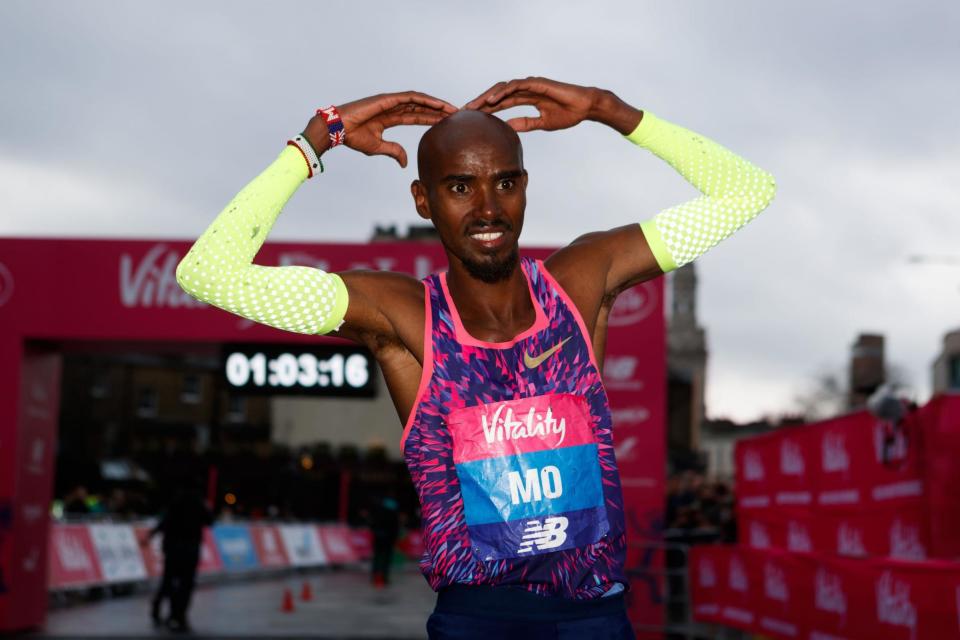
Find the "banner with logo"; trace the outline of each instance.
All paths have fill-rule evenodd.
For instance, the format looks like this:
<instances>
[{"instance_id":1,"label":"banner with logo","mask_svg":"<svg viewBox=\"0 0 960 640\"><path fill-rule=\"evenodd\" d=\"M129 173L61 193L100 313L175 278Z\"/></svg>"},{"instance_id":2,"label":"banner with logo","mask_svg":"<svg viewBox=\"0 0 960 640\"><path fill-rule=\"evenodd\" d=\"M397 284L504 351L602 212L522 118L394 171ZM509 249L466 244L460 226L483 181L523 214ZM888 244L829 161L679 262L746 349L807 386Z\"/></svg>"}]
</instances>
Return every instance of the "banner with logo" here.
<instances>
[{"instance_id":1,"label":"banner with logo","mask_svg":"<svg viewBox=\"0 0 960 640\"><path fill-rule=\"evenodd\" d=\"M609 315L603 377L613 416L616 461L621 477L628 540L627 567L631 580L631 591L628 595L629 615L635 623L653 626L662 623L665 598L665 586L662 581L664 560L658 545L662 540L665 498L666 456L666 361L663 277L623 291L617 299ZM647 637L638 632L638 638Z\"/></svg>"},{"instance_id":2,"label":"banner with logo","mask_svg":"<svg viewBox=\"0 0 960 640\"><path fill-rule=\"evenodd\" d=\"M251 524L249 529L259 564L263 567L285 567L290 565L279 530L276 526L261 524Z\"/></svg>"},{"instance_id":3,"label":"banner with logo","mask_svg":"<svg viewBox=\"0 0 960 640\"><path fill-rule=\"evenodd\" d=\"M819 553L805 554L727 546L701 546L693 548L689 559L693 618L703 622L718 623L773 638L870 639L937 640L960 637L960 565L943 561L910 562L885 559L846 559Z\"/></svg>"},{"instance_id":4,"label":"banner with logo","mask_svg":"<svg viewBox=\"0 0 960 640\"><path fill-rule=\"evenodd\" d=\"M367 560L372 557L373 549L373 539L372 532L368 529L352 529L349 538L349 542L355 553L360 560Z\"/></svg>"},{"instance_id":5,"label":"banner with logo","mask_svg":"<svg viewBox=\"0 0 960 640\"><path fill-rule=\"evenodd\" d=\"M858 639L871 638L914 640L937 640L960 637L960 564L942 561L910 562L887 559L846 559L819 553L805 554L724 546L700 546L693 549L690 556L690 582L693 616L701 622L717 623L774 638ZM742 562L731 569L732 560L738 556ZM745 600L742 593L751 593L751 599Z\"/></svg>"},{"instance_id":6,"label":"banner with logo","mask_svg":"<svg viewBox=\"0 0 960 640\"><path fill-rule=\"evenodd\" d=\"M132 526L119 524L98 524L87 525L95 548L104 579L109 583L120 582L134 582L146 579L147 574L140 548Z\"/></svg>"},{"instance_id":7,"label":"banner with logo","mask_svg":"<svg viewBox=\"0 0 960 640\"><path fill-rule=\"evenodd\" d=\"M213 527L212 533L224 568L229 571L256 569L259 565L249 528L245 525L238 525L218 524Z\"/></svg>"},{"instance_id":8,"label":"banner with logo","mask_svg":"<svg viewBox=\"0 0 960 640\"><path fill-rule=\"evenodd\" d=\"M155 523L151 522L148 524L134 526L134 532L140 546L144 564L148 576L152 578L162 576L164 565L164 558L162 548L162 536L158 534L149 538L148 544L142 544L142 541L146 540L152 528Z\"/></svg>"},{"instance_id":9,"label":"banner with logo","mask_svg":"<svg viewBox=\"0 0 960 640\"><path fill-rule=\"evenodd\" d=\"M316 526L305 524L279 525L279 529L286 553L291 565L295 567L308 566L318 566L328 564Z\"/></svg>"},{"instance_id":10,"label":"banner with logo","mask_svg":"<svg viewBox=\"0 0 960 640\"><path fill-rule=\"evenodd\" d=\"M205 528L200 547L200 556L197 570L199 574L209 574L218 573L223 570L223 563L215 540L211 528Z\"/></svg>"},{"instance_id":11,"label":"banner with logo","mask_svg":"<svg viewBox=\"0 0 960 640\"><path fill-rule=\"evenodd\" d=\"M851 557L882 556L919 560L935 554L935 532L943 540L957 539L949 525L960 525L960 516L943 515L960 511L960 492L953 496L950 482L960 480L952 470L960 450L960 420L947 428L939 417L960 403L960 399L941 398L918 411L912 412L898 425L889 424L864 411L805 426L791 427L739 442L736 448L739 538L743 545L798 551L823 551ZM936 453L929 451L926 442L937 436L941 439ZM925 460L943 459L941 465L926 465ZM960 544L948 542L942 547L960 549ZM936 491L937 508L927 494Z\"/></svg>"},{"instance_id":12,"label":"banner with logo","mask_svg":"<svg viewBox=\"0 0 960 640\"><path fill-rule=\"evenodd\" d=\"M960 396L955 394L935 397L931 402L920 410L920 420L925 427L923 431L925 470L924 474L931 542L930 554L937 557L960 558L960 473L960 423Z\"/></svg>"},{"instance_id":13,"label":"banner with logo","mask_svg":"<svg viewBox=\"0 0 960 640\"><path fill-rule=\"evenodd\" d=\"M43 617L47 604L45 593L48 571L49 507L53 482L60 387L61 355L28 345L10 343L8 334L0 327L0 363L6 358L16 366L5 375L0 374L0 386L4 391L0 396L0 630L22 628ZM13 297L12 281L0 262L0 307ZM4 316L0 308L0 323Z\"/></svg>"},{"instance_id":14,"label":"banner with logo","mask_svg":"<svg viewBox=\"0 0 960 640\"><path fill-rule=\"evenodd\" d=\"M360 558L350 543L350 528L344 524L326 524L316 526L317 528L325 555L330 564L341 564L358 562Z\"/></svg>"},{"instance_id":15,"label":"banner with logo","mask_svg":"<svg viewBox=\"0 0 960 640\"><path fill-rule=\"evenodd\" d=\"M87 527L83 525L63 525L50 527L48 565L48 584L50 588L63 588L93 585L103 581L97 557L97 553Z\"/></svg>"}]
</instances>

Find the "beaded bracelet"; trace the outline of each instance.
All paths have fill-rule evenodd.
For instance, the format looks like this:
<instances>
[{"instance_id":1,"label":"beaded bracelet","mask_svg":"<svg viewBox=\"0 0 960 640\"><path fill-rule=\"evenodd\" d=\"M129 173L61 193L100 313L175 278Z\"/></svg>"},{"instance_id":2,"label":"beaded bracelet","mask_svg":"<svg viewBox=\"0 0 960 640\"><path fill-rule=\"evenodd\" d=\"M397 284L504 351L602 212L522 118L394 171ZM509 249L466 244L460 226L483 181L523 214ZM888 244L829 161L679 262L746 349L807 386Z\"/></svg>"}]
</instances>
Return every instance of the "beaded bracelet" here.
<instances>
[{"instance_id":1,"label":"beaded bracelet","mask_svg":"<svg viewBox=\"0 0 960 640\"><path fill-rule=\"evenodd\" d=\"M309 141L302 133L287 141L287 145L295 146L302 154L307 164L309 173L308 178L312 178L317 173L322 173L324 170L323 164Z\"/></svg>"},{"instance_id":2,"label":"beaded bracelet","mask_svg":"<svg viewBox=\"0 0 960 640\"><path fill-rule=\"evenodd\" d=\"M328 128L331 145L331 147L339 145L344 143L346 134L343 122L336 107L332 105L328 107L319 109L315 112L322 117Z\"/></svg>"}]
</instances>

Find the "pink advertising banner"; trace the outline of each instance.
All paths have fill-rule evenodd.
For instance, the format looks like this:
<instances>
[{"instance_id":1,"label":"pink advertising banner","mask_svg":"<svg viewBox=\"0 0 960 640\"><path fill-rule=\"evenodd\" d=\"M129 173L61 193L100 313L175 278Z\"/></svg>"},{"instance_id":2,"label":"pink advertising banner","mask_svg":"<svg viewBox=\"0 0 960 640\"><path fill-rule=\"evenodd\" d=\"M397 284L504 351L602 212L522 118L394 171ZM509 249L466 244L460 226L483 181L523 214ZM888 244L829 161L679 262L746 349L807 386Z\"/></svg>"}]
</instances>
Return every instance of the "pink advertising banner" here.
<instances>
[{"instance_id":1,"label":"pink advertising banner","mask_svg":"<svg viewBox=\"0 0 960 640\"><path fill-rule=\"evenodd\" d=\"M28 414L33 384L21 392L21 385L39 378L47 394L44 406L56 416L58 404L55 365L44 362L36 376L25 371L24 346L44 342L56 346L77 341L124 344L124 348L147 348L158 343L187 348L233 343L317 343L337 340L289 333L262 326L195 301L177 286L174 269L191 244L179 241L42 239L0 239L0 385L9 392L0 398L0 631L41 624L43 612L46 545L41 545L35 564L28 567L42 577L34 582L14 565L13 557L30 557L29 540L45 540L47 519L29 520L22 506L49 503L52 472L50 457L57 422L44 422L43 452L20 422L37 419ZM618 462L622 476L631 543L660 539L665 459L665 341L662 278L638 286L621 294L610 315L604 376L613 411ZM387 242L364 244L267 243L255 261L263 265L304 265L331 271L370 269L404 272L420 278L446 267L446 258L438 242ZM627 561L634 579L630 598L634 618L654 625L660 619L663 589L656 576L661 562L658 555L634 546ZM37 495L17 495L17 478L30 472L35 456L42 460L44 477L29 490ZM524 255L545 259L553 249L525 248Z\"/></svg>"},{"instance_id":2,"label":"pink advertising banner","mask_svg":"<svg viewBox=\"0 0 960 640\"><path fill-rule=\"evenodd\" d=\"M960 568L956 563L941 561L908 562L882 558L868 559L849 559L818 553L805 554L737 547L711 545L694 547L690 557L691 600L695 620L712 622L777 639L822 638L873 638L914 640L960 638Z\"/></svg>"}]
</instances>

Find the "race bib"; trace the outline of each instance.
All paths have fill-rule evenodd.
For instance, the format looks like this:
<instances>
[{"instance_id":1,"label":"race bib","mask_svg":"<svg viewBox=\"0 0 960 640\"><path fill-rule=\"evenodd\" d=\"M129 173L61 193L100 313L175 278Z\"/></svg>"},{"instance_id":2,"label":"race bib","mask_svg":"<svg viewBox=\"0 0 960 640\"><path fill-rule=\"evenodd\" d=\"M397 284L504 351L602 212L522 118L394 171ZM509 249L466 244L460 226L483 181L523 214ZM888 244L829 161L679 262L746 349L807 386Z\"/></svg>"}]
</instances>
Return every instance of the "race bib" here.
<instances>
[{"instance_id":1,"label":"race bib","mask_svg":"<svg viewBox=\"0 0 960 640\"><path fill-rule=\"evenodd\" d=\"M455 410L447 418L453 441L453 454L461 489L466 521L474 550L483 560L523 557L596 543L609 529L604 505L597 445L594 437L588 405L582 397L571 394L556 394L493 403Z\"/></svg>"}]
</instances>

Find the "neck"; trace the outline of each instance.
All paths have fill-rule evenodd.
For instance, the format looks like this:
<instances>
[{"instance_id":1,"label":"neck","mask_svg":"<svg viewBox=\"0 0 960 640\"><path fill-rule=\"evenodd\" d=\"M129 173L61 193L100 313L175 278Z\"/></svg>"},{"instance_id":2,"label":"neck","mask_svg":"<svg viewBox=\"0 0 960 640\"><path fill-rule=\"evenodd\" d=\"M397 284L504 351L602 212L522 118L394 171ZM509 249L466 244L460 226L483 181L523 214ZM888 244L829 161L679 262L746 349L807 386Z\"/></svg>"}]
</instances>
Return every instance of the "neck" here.
<instances>
[{"instance_id":1,"label":"neck","mask_svg":"<svg viewBox=\"0 0 960 640\"><path fill-rule=\"evenodd\" d=\"M470 275L461 264L451 261L447 277L447 286L464 326L473 337L484 341L499 342L509 340L526 329L534 323L536 315L525 276L519 263L508 277L495 283L486 283Z\"/></svg>"}]
</instances>

